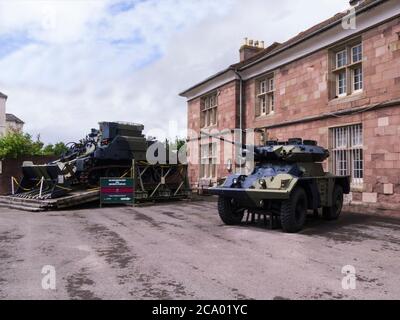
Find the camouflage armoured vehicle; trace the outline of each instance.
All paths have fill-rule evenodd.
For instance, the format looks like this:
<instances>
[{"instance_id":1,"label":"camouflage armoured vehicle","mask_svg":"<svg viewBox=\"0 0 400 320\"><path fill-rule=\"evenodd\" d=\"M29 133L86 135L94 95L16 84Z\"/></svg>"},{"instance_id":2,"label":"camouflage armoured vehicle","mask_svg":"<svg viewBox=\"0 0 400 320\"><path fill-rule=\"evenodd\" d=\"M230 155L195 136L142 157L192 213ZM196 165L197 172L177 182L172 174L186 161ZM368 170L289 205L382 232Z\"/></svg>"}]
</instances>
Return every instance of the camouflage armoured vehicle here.
<instances>
[{"instance_id":1,"label":"camouflage armoured vehicle","mask_svg":"<svg viewBox=\"0 0 400 320\"><path fill-rule=\"evenodd\" d=\"M230 225L240 224L247 209L249 213L268 215L278 217L285 232L293 233L301 230L305 222L307 211L312 210L316 211L321 208L323 217L328 220L338 219L343 205L343 195L350 193L350 178L346 176L337 176L324 172L322 162L329 157L329 151L317 145L316 141L296 139L285 142L269 141L266 146L254 147L254 152L256 167L249 176L236 174L228 176L222 184L217 187L209 189L209 193L219 196L218 205L219 215L224 223Z\"/></svg>"}]
</instances>

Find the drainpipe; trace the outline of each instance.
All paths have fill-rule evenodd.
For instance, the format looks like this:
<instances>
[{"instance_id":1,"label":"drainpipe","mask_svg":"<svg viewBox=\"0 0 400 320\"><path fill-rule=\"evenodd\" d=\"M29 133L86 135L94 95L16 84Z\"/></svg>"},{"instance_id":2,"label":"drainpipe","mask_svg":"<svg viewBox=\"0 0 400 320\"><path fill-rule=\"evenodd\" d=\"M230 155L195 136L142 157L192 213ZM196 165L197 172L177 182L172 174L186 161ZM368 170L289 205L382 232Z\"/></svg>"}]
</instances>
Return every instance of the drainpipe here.
<instances>
[{"instance_id":1,"label":"drainpipe","mask_svg":"<svg viewBox=\"0 0 400 320\"><path fill-rule=\"evenodd\" d=\"M240 144L243 145L243 79L241 75L237 69L233 69L234 73L239 77L239 88L240 86L239 92L239 121L240 137Z\"/></svg>"},{"instance_id":2,"label":"drainpipe","mask_svg":"<svg viewBox=\"0 0 400 320\"><path fill-rule=\"evenodd\" d=\"M238 70L237 69L233 69L234 73L239 77L239 119L240 141L241 149L242 152L243 146L243 80L242 76ZM242 171L242 166L240 169L241 173Z\"/></svg>"}]
</instances>

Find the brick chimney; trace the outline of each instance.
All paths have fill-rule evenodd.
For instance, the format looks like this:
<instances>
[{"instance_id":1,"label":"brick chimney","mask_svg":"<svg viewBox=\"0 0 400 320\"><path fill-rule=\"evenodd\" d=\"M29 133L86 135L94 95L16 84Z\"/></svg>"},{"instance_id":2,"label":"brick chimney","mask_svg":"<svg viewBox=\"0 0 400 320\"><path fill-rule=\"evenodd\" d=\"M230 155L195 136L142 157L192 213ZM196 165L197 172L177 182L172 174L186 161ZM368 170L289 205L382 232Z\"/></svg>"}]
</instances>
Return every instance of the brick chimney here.
<instances>
[{"instance_id":1,"label":"brick chimney","mask_svg":"<svg viewBox=\"0 0 400 320\"><path fill-rule=\"evenodd\" d=\"M259 41L249 40L248 38L244 38L244 43L241 47L239 51L240 53L240 62L241 62L248 59L252 57L263 50L264 50L264 41Z\"/></svg>"},{"instance_id":2,"label":"brick chimney","mask_svg":"<svg viewBox=\"0 0 400 320\"><path fill-rule=\"evenodd\" d=\"M349 2L351 6L357 6L366 0L350 0Z\"/></svg>"}]
</instances>

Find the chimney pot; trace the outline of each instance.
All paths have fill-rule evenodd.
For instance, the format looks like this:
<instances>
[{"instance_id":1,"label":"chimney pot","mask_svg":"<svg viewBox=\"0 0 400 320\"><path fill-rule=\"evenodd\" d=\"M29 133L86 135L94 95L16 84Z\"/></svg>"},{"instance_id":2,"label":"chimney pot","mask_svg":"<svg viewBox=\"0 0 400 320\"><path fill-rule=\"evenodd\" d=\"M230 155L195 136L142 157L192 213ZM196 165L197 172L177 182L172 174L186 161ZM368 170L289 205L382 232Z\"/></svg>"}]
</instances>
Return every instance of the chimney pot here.
<instances>
[{"instance_id":1,"label":"chimney pot","mask_svg":"<svg viewBox=\"0 0 400 320\"><path fill-rule=\"evenodd\" d=\"M246 38L244 39L244 44L240 49L240 60L241 62L250 58L264 49L265 42L263 41L254 40Z\"/></svg>"},{"instance_id":2,"label":"chimney pot","mask_svg":"<svg viewBox=\"0 0 400 320\"><path fill-rule=\"evenodd\" d=\"M350 0L349 2L351 6L356 6L364 2L366 0Z\"/></svg>"}]
</instances>

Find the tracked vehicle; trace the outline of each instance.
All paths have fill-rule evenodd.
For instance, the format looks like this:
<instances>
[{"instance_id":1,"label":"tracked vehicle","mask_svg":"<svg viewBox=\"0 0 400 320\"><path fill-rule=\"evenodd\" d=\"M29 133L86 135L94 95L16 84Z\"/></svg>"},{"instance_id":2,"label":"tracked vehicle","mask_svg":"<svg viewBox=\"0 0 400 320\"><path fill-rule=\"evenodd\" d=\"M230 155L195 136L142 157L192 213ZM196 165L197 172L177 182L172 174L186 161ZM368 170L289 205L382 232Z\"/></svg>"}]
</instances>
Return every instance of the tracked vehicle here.
<instances>
[{"instance_id":1,"label":"tracked vehicle","mask_svg":"<svg viewBox=\"0 0 400 320\"><path fill-rule=\"evenodd\" d=\"M329 157L329 151L317 145L316 141L306 140L295 138L286 142L270 141L265 146L248 148L253 150L256 165L251 175L242 175L234 174L229 176L218 186L207 191L211 194L219 196L218 205L219 214L223 222L229 225L239 224L243 219L246 210L252 214L260 214L278 218L284 231L291 233L300 231L305 223L307 211L322 209L322 214L325 219L332 220L338 219L342 209L344 194L350 193L350 176L338 176L324 172L322 162Z\"/></svg>"},{"instance_id":2,"label":"tracked vehicle","mask_svg":"<svg viewBox=\"0 0 400 320\"><path fill-rule=\"evenodd\" d=\"M164 145L154 139L147 139L142 132L144 128L141 124L114 122L101 122L98 129L94 129L83 139L78 142L68 144L69 149L57 160L44 165L37 165L30 162L25 162L22 167L22 179L13 181L13 193L6 197L0 197L0 205L3 204L20 209L33 207L43 208L64 207L98 199L99 195L99 182L101 177L114 178L135 177L135 200L152 200L189 197L190 193L187 177L187 166L173 161L173 163L166 159L166 163L158 164L149 164L146 159L148 148L154 144Z\"/></svg>"}]
</instances>

